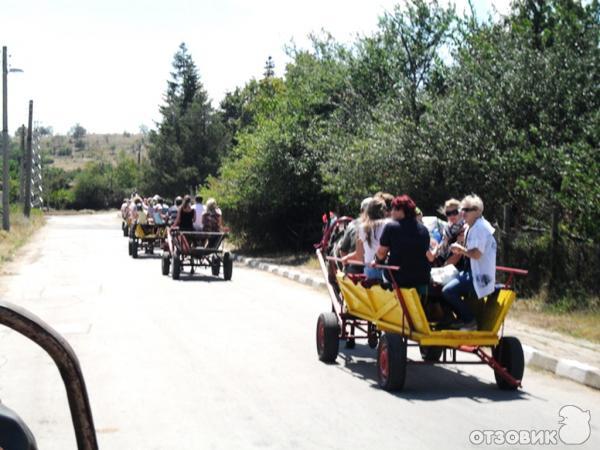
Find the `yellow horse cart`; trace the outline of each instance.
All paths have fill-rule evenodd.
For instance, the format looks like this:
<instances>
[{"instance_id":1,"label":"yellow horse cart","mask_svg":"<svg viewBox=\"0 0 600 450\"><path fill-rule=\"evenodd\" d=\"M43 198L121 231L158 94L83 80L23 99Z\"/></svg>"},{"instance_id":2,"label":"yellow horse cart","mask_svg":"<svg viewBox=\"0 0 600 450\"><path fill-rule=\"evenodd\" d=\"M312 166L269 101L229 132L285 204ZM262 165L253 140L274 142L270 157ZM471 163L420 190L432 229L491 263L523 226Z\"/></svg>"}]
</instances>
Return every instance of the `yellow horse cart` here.
<instances>
[{"instance_id":1,"label":"yellow horse cart","mask_svg":"<svg viewBox=\"0 0 600 450\"><path fill-rule=\"evenodd\" d=\"M362 275L345 274L341 269L340 258L325 255L331 251L329 240L333 234L326 232L316 251L332 303L332 310L319 316L316 335L318 357L321 361L331 363L337 358L340 341L345 341L347 349L354 347L356 339L366 339L370 347L377 348L378 381L381 387L387 390L399 390L403 388L408 364L488 364L494 371L498 388L511 390L520 387L524 369L524 357L521 344L516 337L503 336L503 323L516 295L512 287L513 275L526 275L525 270L497 267L508 274L508 279L494 294L481 300L467 299L476 315L478 326L478 331L466 331L438 328L438 324L427 317L424 307L424 302L414 288L399 288L390 272L399 268L388 266L377 266L388 272L389 284L385 285L368 283ZM422 361L413 361L408 358L407 346L419 346ZM476 355L480 360L458 360L456 355L461 352ZM484 348L491 348L491 353L486 352ZM348 222L343 217L340 222ZM331 227L341 226L335 223Z\"/></svg>"}]
</instances>

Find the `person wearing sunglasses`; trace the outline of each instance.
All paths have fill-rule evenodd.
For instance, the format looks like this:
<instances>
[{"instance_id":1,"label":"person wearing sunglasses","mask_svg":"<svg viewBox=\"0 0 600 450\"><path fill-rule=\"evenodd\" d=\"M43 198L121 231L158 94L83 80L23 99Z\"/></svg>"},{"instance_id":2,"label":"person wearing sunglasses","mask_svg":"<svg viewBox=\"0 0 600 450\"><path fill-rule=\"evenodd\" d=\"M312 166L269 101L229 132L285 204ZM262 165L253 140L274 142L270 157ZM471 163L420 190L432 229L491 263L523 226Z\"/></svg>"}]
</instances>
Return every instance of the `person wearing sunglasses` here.
<instances>
[{"instance_id":1,"label":"person wearing sunglasses","mask_svg":"<svg viewBox=\"0 0 600 450\"><path fill-rule=\"evenodd\" d=\"M496 255L497 245L494 236L495 229L482 215L484 207L483 202L477 195L467 195L461 202L461 212L467 226L465 233L465 246L455 243L450 246L452 253L463 256L465 260L465 265L455 278L446 284L442 290L443 299L457 315L458 320L452 327L470 331L477 329L477 323L473 313L461 297L474 294L479 300L493 293L495 289Z\"/></svg>"},{"instance_id":2,"label":"person wearing sunglasses","mask_svg":"<svg viewBox=\"0 0 600 450\"><path fill-rule=\"evenodd\" d=\"M449 247L455 242L464 243L464 221L460 214L460 201L453 197L445 202L444 206L437 211L445 215L447 222L442 231L442 242L432 250L433 258L433 265L441 267L452 264L458 267L462 257L460 254L453 254Z\"/></svg>"}]
</instances>

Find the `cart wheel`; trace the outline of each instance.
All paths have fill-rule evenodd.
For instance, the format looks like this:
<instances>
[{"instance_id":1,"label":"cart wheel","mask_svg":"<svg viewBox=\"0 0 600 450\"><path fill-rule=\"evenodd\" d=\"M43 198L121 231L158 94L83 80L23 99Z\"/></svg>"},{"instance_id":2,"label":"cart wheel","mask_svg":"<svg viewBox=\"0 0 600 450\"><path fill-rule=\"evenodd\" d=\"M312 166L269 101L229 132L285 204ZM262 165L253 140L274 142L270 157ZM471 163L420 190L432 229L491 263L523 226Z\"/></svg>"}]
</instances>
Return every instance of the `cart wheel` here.
<instances>
[{"instance_id":1,"label":"cart wheel","mask_svg":"<svg viewBox=\"0 0 600 450\"><path fill-rule=\"evenodd\" d=\"M345 342L345 348L350 349L354 349L355 347L356 341L355 343L355 338L347 338Z\"/></svg>"},{"instance_id":2,"label":"cart wheel","mask_svg":"<svg viewBox=\"0 0 600 450\"><path fill-rule=\"evenodd\" d=\"M337 357L339 349L339 327L336 314L332 312L320 314L317 324L316 336L317 350L319 359L324 362L329 363L334 362Z\"/></svg>"},{"instance_id":3,"label":"cart wheel","mask_svg":"<svg viewBox=\"0 0 600 450\"><path fill-rule=\"evenodd\" d=\"M132 251L131 255L135 260L138 256L138 242L135 240L132 241L132 247L131 249Z\"/></svg>"},{"instance_id":4,"label":"cart wheel","mask_svg":"<svg viewBox=\"0 0 600 450\"><path fill-rule=\"evenodd\" d=\"M499 364L505 368L511 376L518 380L522 380L524 372L524 356L522 346L519 340L515 337L502 337L497 346L493 348L492 353L493 356ZM516 390L518 386L511 384L506 380L496 371L494 371L496 382L499 388L503 390Z\"/></svg>"},{"instance_id":5,"label":"cart wheel","mask_svg":"<svg viewBox=\"0 0 600 450\"><path fill-rule=\"evenodd\" d=\"M369 347L373 349L377 348L379 339L377 333L373 332L374 333L369 334L368 339L368 343Z\"/></svg>"},{"instance_id":6,"label":"cart wheel","mask_svg":"<svg viewBox=\"0 0 600 450\"><path fill-rule=\"evenodd\" d=\"M225 280L231 280L232 277L233 261L229 252L226 252L223 257L223 275Z\"/></svg>"},{"instance_id":7,"label":"cart wheel","mask_svg":"<svg viewBox=\"0 0 600 450\"><path fill-rule=\"evenodd\" d=\"M404 386L406 376L407 356L407 347L406 340L400 335L392 333L385 333L379 340L377 364L378 366L378 378L380 387L387 391L401 390Z\"/></svg>"},{"instance_id":8,"label":"cart wheel","mask_svg":"<svg viewBox=\"0 0 600 450\"><path fill-rule=\"evenodd\" d=\"M213 256L211 263L211 271L213 276L218 276L220 272L220 266L221 262L219 260L216 256Z\"/></svg>"},{"instance_id":9,"label":"cart wheel","mask_svg":"<svg viewBox=\"0 0 600 450\"><path fill-rule=\"evenodd\" d=\"M166 275L165 276L169 274L170 264L170 260L169 255L164 255L163 254L161 263L162 267L162 275Z\"/></svg>"},{"instance_id":10,"label":"cart wheel","mask_svg":"<svg viewBox=\"0 0 600 450\"><path fill-rule=\"evenodd\" d=\"M437 362L439 361L444 350L443 347L435 346L419 346L420 353L423 360L429 362Z\"/></svg>"},{"instance_id":11,"label":"cart wheel","mask_svg":"<svg viewBox=\"0 0 600 450\"><path fill-rule=\"evenodd\" d=\"M178 280L180 276L181 268L181 262L180 257L178 252L175 252L172 263L172 277L174 280Z\"/></svg>"},{"instance_id":12,"label":"cart wheel","mask_svg":"<svg viewBox=\"0 0 600 450\"><path fill-rule=\"evenodd\" d=\"M132 254L132 242L131 238L128 242L128 255L131 256Z\"/></svg>"}]
</instances>

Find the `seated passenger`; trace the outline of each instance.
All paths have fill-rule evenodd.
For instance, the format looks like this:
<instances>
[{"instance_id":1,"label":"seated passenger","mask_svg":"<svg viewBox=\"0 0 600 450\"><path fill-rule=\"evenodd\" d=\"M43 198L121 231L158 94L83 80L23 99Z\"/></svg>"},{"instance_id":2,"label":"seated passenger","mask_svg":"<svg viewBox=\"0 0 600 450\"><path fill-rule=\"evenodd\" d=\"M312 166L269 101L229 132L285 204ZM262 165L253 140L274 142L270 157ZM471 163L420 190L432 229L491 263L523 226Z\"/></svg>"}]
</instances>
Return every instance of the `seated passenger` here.
<instances>
[{"instance_id":1,"label":"seated passenger","mask_svg":"<svg viewBox=\"0 0 600 450\"><path fill-rule=\"evenodd\" d=\"M386 209L384 200L380 198L374 198L369 203L367 207L365 218L358 228L355 251L344 256L343 261L346 264L350 260L358 260L364 262L363 272L367 277L367 279L378 280L383 281L383 273L381 269L375 268L370 266L370 262L374 259L384 227L390 220L385 218L385 213Z\"/></svg>"},{"instance_id":2,"label":"seated passenger","mask_svg":"<svg viewBox=\"0 0 600 450\"><path fill-rule=\"evenodd\" d=\"M458 317L458 321L454 323L452 327L464 330L476 330L478 325L473 313L461 297L471 294L475 294L479 300L495 292L496 252L497 243L493 235L495 231L493 227L482 215L484 207L481 198L475 195L468 195L461 202L461 211L467 225L466 232L465 246L455 243L450 246L452 253L465 256L465 268L459 272L456 278L446 284L442 291L443 299L451 307Z\"/></svg>"},{"instance_id":3,"label":"seated passenger","mask_svg":"<svg viewBox=\"0 0 600 450\"><path fill-rule=\"evenodd\" d=\"M206 208L202 216L202 230L206 232L220 232L222 229L222 215L220 210L214 198L209 198L206 204Z\"/></svg>"},{"instance_id":4,"label":"seated passenger","mask_svg":"<svg viewBox=\"0 0 600 450\"><path fill-rule=\"evenodd\" d=\"M375 255L374 263L381 264L387 264L401 267L396 271L392 271L392 275L399 287L415 287L421 296L426 294L430 278L430 265L425 254L429 248L430 239L428 229L416 220L416 206L413 200L406 194L395 198L392 204L392 221L386 224L379 241L380 245Z\"/></svg>"},{"instance_id":5,"label":"seated passenger","mask_svg":"<svg viewBox=\"0 0 600 450\"><path fill-rule=\"evenodd\" d=\"M434 262L434 266L444 266L452 264L458 266L462 256L451 252L450 246L456 242L460 243L464 243L464 221L460 216L460 202L455 199L450 199L446 201L442 210L447 219L447 223L444 227L442 233L442 242L433 250Z\"/></svg>"},{"instance_id":6,"label":"seated passenger","mask_svg":"<svg viewBox=\"0 0 600 450\"><path fill-rule=\"evenodd\" d=\"M195 217L195 211L192 207L191 202L191 197L187 194L183 199L182 206L178 210L177 216L174 222L173 226L178 228L182 231L194 231L193 225Z\"/></svg>"},{"instance_id":7,"label":"seated passenger","mask_svg":"<svg viewBox=\"0 0 600 450\"><path fill-rule=\"evenodd\" d=\"M344 234L337 244L333 251L335 257L343 257L350 253L354 252L356 249L356 240L357 232L365 218L366 210L369 204L374 199L371 197L366 197L361 203L359 217L355 219L349 224L344 232ZM347 273L363 273L363 267L361 266L351 264L346 269Z\"/></svg>"},{"instance_id":8,"label":"seated passenger","mask_svg":"<svg viewBox=\"0 0 600 450\"><path fill-rule=\"evenodd\" d=\"M194 229L197 231L202 231L202 216L204 212L203 198L199 195L198 194L195 198L195 200L194 207L196 215L195 213Z\"/></svg>"},{"instance_id":9,"label":"seated passenger","mask_svg":"<svg viewBox=\"0 0 600 450\"><path fill-rule=\"evenodd\" d=\"M168 218L169 223L172 224L174 223L177 217L179 208L180 208L183 202L183 198L179 196L176 196L174 204L170 207L169 207L167 212Z\"/></svg>"},{"instance_id":10,"label":"seated passenger","mask_svg":"<svg viewBox=\"0 0 600 450\"><path fill-rule=\"evenodd\" d=\"M222 215L214 198L209 198L206 204L205 210L202 216L202 232L221 232L223 228L222 223ZM217 244L219 240L219 236L210 236L205 241L205 247L214 248Z\"/></svg>"}]
</instances>

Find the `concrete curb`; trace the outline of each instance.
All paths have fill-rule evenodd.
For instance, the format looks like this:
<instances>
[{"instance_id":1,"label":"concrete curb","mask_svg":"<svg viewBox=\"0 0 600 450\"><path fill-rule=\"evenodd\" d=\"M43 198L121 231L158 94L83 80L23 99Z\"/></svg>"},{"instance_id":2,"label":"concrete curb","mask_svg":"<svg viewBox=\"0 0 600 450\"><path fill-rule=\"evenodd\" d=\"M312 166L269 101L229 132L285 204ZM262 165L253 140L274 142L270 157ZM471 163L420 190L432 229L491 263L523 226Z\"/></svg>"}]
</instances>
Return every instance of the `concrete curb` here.
<instances>
[{"instance_id":1,"label":"concrete curb","mask_svg":"<svg viewBox=\"0 0 600 450\"><path fill-rule=\"evenodd\" d=\"M600 369L574 360L558 358L527 345L523 345L523 349L526 365L551 372L556 375L596 389L600 389ZM247 257L236 254L232 254L234 261L245 265L252 268L264 271L316 288L326 288L326 281L275 264L267 263L259 259Z\"/></svg>"}]
</instances>

